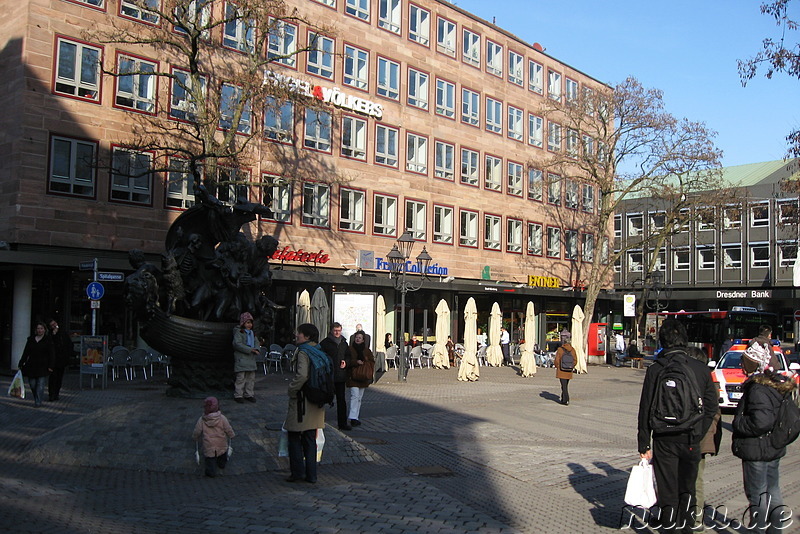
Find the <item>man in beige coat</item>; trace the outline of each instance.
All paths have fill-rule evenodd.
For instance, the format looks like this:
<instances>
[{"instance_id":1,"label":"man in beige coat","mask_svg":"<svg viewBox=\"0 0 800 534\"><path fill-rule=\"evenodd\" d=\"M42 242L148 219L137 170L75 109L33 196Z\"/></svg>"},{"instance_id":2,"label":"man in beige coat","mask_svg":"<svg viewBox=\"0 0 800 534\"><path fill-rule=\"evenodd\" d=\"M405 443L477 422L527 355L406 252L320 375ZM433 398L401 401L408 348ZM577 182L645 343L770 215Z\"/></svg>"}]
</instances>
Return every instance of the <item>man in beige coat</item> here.
<instances>
[{"instance_id":1,"label":"man in beige coat","mask_svg":"<svg viewBox=\"0 0 800 534\"><path fill-rule=\"evenodd\" d=\"M291 474L285 481L290 482L305 481L311 483L317 482L317 449L316 442L317 430L324 427L325 409L307 400L301 391L308 378L311 366L306 350L321 351L318 346L319 334L317 327L312 324L306 323L298 326L296 334L297 350L294 355L292 363L297 372L288 386L288 411L284 426L288 433L288 446Z\"/></svg>"}]
</instances>

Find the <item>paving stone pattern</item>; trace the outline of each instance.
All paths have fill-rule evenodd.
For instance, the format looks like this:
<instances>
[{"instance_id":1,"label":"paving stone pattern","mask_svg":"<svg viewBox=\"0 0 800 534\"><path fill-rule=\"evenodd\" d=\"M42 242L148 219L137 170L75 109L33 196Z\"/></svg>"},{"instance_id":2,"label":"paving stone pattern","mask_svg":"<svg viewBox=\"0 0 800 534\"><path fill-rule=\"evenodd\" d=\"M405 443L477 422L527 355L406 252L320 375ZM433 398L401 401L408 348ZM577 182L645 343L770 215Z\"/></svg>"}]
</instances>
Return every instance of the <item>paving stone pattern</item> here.
<instances>
[{"instance_id":1,"label":"paving stone pattern","mask_svg":"<svg viewBox=\"0 0 800 534\"><path fill-rule=\"evenodd\" d=\"M232 399L221 399L221 406L235 430L234 454L223 476L209 480L195 463L191 431L202 410L201 400L167 398L164 378L110 381L108 389L78 389L78 375L69 373L59 401L37 409L29 399L0 398L0 522L15 532L133 533L194 532L347 533L590 533L617 530L624 519L622 498L630 467L637 462L635 426L643 370L594 366L571 382L571 406L558 405L559 385L551 369L543 369L533 378L520 378L512 367L482 368L479 382L457 382L457 370L413 369L403 384L392 369L365 392L360 427L344 434L328 424L318 484L286 483L288 460L277 455L281 424L285 417L288 374L271 373L257 378L257 404L235 404ZM731 519L741 517L747 503L742 490L740 461L729 454L731 414L727 414L721 455L706 460L706 499ZM785 504L800 512L800 445L795 443L780 464ZM707 532L739 532L717 516L708 519ZM796 515L789 532L800 532L800 516ZM326 420L335 423L335 408L330 408ZM0 377L0 387L7 388L11 377Z\"/></svg>"}]
</instances>

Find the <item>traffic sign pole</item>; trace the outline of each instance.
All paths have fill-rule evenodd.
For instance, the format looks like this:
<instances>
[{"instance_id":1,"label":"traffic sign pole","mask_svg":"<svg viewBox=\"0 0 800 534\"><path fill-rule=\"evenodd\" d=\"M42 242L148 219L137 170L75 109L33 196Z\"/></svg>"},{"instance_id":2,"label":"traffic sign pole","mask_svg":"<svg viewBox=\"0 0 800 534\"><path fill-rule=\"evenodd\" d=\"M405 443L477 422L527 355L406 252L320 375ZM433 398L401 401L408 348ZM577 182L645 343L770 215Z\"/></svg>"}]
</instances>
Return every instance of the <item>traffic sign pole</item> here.
<instances>
[{"instance_id":1,"label":"traffic sign pole","mask_svg":"<svg viewBox=\"0 0 800 534\"><path fill-rule=\"evenodd\" d=\"M96 335L97 312L97 308L92 307L92 326L91 331L92 337ZM97 258L93 258L93 282L97 282L98 264Z\"/></svg>"}]
</instances>

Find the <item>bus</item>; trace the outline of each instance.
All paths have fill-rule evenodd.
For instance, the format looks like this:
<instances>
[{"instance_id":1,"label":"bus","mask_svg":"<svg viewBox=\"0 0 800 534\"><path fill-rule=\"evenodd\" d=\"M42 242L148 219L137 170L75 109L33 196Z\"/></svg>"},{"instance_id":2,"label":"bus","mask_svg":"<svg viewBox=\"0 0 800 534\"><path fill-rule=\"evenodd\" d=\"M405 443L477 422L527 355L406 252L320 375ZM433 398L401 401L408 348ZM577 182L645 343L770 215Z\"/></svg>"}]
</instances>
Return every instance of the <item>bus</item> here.
<instances>
[{"instance_id":1,"label":"bus","mask_svg":"<svg viewBox=\"0 0 800 534\"><path fill-rule=\"evenodd\" d=\"M773 330L773 339L781 339L780 332L781 326L776 313L760 311L753 307L735 306L729 311L710 310L706 311L694 311L662 312L658 313L658 321L660 325L667 318L677 319L685 325L690 345L700 347L713 360L718 360L720 350L725 341L730 338L737 340L747 340L757 337L760 326L764 324L772 326ZM647 336L654 336L656 329L656 313L649 313L647 317Z\"/></svg>"}]
</instances>

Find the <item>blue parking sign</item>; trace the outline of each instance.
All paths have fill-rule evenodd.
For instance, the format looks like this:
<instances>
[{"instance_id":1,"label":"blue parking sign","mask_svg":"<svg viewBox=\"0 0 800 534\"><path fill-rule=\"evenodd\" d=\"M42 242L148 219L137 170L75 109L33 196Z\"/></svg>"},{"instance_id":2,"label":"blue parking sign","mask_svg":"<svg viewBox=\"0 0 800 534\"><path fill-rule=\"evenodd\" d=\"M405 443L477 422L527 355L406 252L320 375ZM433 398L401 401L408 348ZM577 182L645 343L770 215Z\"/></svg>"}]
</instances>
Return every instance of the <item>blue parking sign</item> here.
<instances>
[{"instance_id":1,"label":"blue parking sign","mask_svg":"<svg viewBox=\"0 0 800 534\"><path fill-rule=\"evenodd\" d=\"M87 296L92 300L99 300L103 297L104 293L104 287L101 283L97 282L91 282L86 289Z\"/></svg>"}]
</instances>

